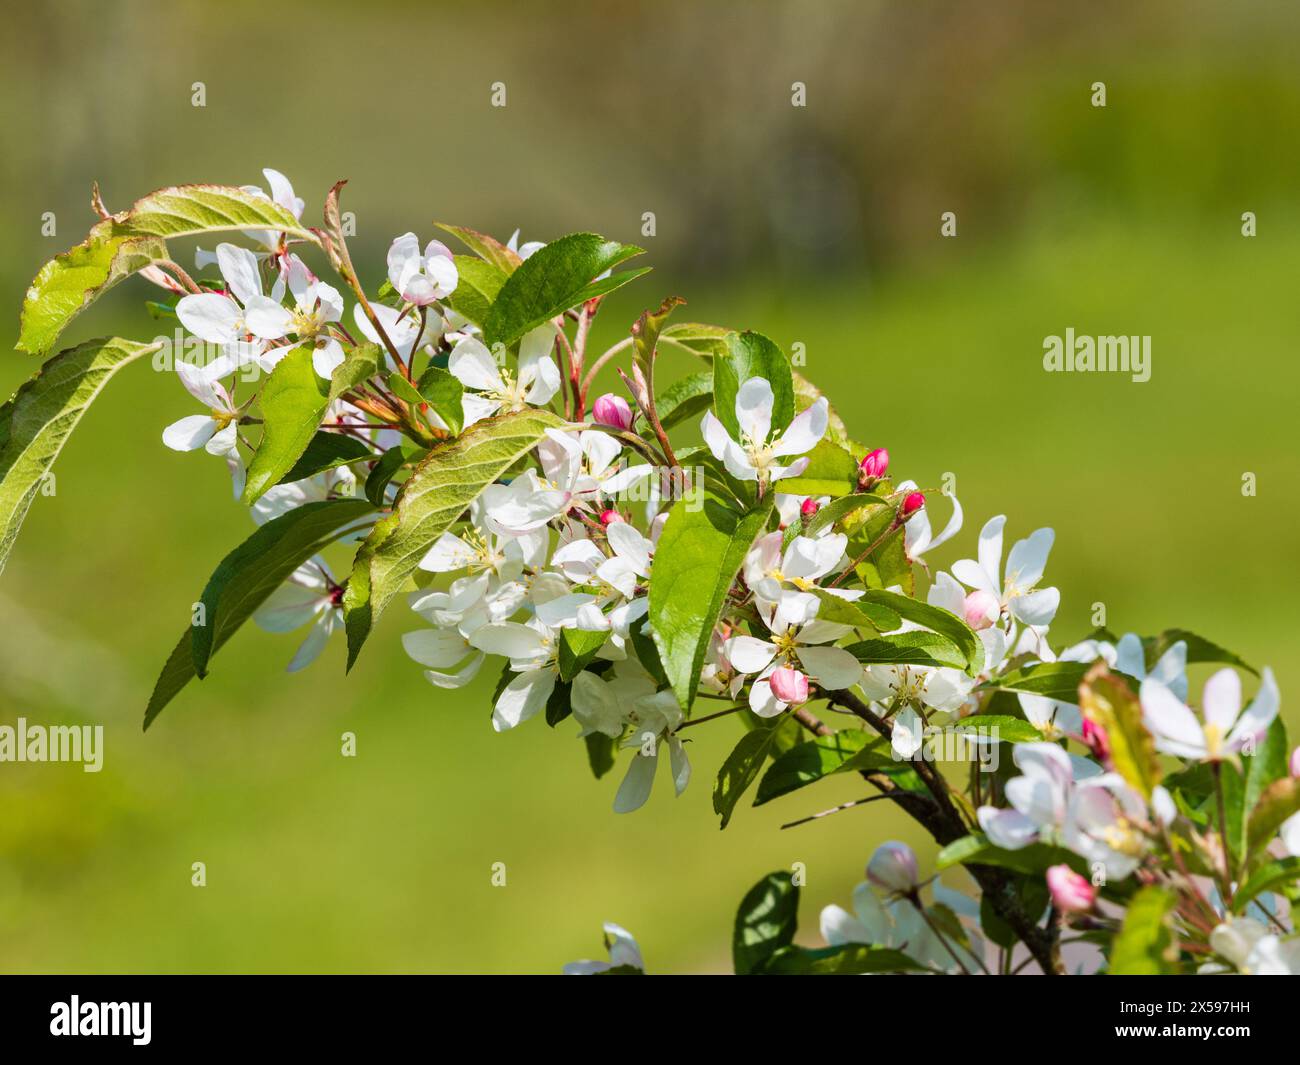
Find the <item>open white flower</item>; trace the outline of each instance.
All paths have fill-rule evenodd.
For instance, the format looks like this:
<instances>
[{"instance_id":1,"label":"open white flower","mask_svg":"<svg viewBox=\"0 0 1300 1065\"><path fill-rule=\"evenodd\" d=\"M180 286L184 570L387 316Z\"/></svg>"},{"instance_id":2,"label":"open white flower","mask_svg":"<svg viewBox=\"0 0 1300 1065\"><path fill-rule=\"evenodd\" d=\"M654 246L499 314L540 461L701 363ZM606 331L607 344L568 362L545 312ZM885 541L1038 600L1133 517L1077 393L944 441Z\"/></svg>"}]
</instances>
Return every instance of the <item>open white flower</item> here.
<instances>
[{"instance_id":1,"label":"open white flower","mask_svg":"<svg viewBox=\"0 0 1300 1065\"><path fill-rule=\"evenodd\" d=\"M247 340L250 335L265 340L282 338L291 315L281 304L285 282L278 276L273 284L270 297L264 294L258 258L252 251L224 242L217 247L216 258L230 293L206 292L184 296L177 302L176 313L183 326L192 334L209 343L228 345Z\"/></svg>"},{"instance_id":2,"label":"open white flower","mask_svg":"<svg viewBox=\"0 0 1300 1065\"><path fill-rule=\"evenodd\" d=\"M1194 761L1219 761L1241 752L1246 745L1260 740L1278 713L1280 696L1272 671L1266 667L1256 697L1243 713L1240 676L1232 668L1225 668L1212 675L1204 686L1200 718L1159 679L1150 675L1141 682L1140 694L1144 724L1154 737L1156 750Z\"/></svg>"},{"instance_id":3,"label":"open white flower","mask_svg":"<svg viewBox=\"0 0 1300 1065\"><path fill-rule=\"evenodd\" d=\"M344 361L343 349L338 340L328 334L327 325L341 320L344 307L343 297L334 287L320 281L299 257L290 254L285 257L285 278L295 304L293 309L279 308L284 312L274 324L268 319L260 336L273 340L293 336L295 342L269 350L260 361L264 368L271 369L289 353L301 345L309 345L312 350L313 367L319 376L328 380L337 366Z\"/></svg>"},{"instance_id":4,"label":"open white flower","mask_svg":"<svg viewBox=\"0 0 1300 1065\"><path fill-rule=\"evenodd\" d=\"M1007 559L1005 578L1000 577L1005 516L999 515L989 520L979 534L978 561L967 559L956 562L951 569L955 577L970 588L987 593L996 601L999 608L1029 626L1047 626L1056 614L1060 598L1057 588L1035 589L1041 579L1054 538L1053 530L1043 527L1013 546Z\"/></svg>"},{"instance_id":5,"label":"open white flower","mask_svg":"<svg viewBox=\"0 0 1300 1065\"><path fill-rule=\"evenodd\" d=\"M429 241L422 254L415 233L409 232L394 239L387 254L388 278L396 292L407 302L422 308L451 294L458 284L458 273L451 250L437 240Z\"/></svg>"},{"instance_id":6,"label":"open white flower","mask_svg":"<svg viewBox=\"0 0 1300 1065\"><path fill-rule=\"evenodd\" d=\"M776 668L786 666L800 670L826 691L845 689L857 683L862 675L862 665L847 651L839 647L824 646L852 631L850 626L816 620L820 601L812 594L786 592L774 603L758 610L771 635L769 641L746 635L733 636L725 645L725 654L735 669L744 674L759 674L750 691L749 703L751 710L760 717L775 717L789 706L774 693L769 677Z\"/></svg>"},{"instance_id":7,"label":"open white flower","mask_svg":"<svg viewBox=\"0 0 1300 1065\"><path fill-rule=\"evenodd\" d=\"M738 479L769 484L779 479L797 476L808 467L809 458L799 459L787 466L778 465L776 459L804 454L812 449L824 435L828 424L828 404L824 397L820 397L778 434L773 433L774 394L768 381L760 377L747 379L738 391L735 400L735 413L740 433L739 441L732 439L723 425L710 410L705 414L701 424L702 435L713 456L722 461L730 474Z\"/></svg>"},{"instance_id":8,"label":"open white flower","mask_svg":"<svg viewBox=\"0 0 1300 1065\"><path fill-rule=\"evenodd\" d=\"M450 354L448 369L467 390L462 397L463 420L466 427L499 412L517 412L529 406L545 406L560 389L561 381L559 369L551 355L556 336L554 327L547 323L527 333L520 342L517 379L508 369L499 366L482 341L472 338L461 340Z\"/></svg>"},{"instance_id":9,"label":"open white flower","mask_svg":"<svg viewBox=\"0 0 1300 1065\"><path fill-rule=\"evenodd\" d=\"M189 363L177 362L175 370L185 389L209 410L207 414L186 416L169 425L164 431L162 438L167 447L179 451L190 451L202 448L215 455L238 458L237 443L237 425L240 413L224 386L201 369Z\"/></svg>"}]
</instances>

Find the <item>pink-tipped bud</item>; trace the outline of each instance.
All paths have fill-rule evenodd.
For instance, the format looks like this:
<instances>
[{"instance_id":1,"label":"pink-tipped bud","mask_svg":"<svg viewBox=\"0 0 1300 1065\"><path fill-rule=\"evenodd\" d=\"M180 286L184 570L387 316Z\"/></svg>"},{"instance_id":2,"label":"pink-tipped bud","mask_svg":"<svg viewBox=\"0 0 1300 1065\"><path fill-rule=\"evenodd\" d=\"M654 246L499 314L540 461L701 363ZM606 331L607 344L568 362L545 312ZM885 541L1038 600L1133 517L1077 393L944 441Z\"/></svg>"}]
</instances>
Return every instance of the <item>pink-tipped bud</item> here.
<instances>
[{"instance_id":1,"label":"pink-tipped bud","mask_svg":"<svg viewBox=\"0 0 1300 1065\"><path fill-rule=\"evenodd\" d=\"M1085 913L1092 909L1096 900L1096 890L1088 880L1063 863L1049 867L1046 871L1046 880L1053 904L1060 913Z\"/></svg>"},{"instance_id":2,"label":"pink-tipped bud","mask_svg":"<svg viewBox=\"0 0 1300 1065\"><path fill-rule=\"evenodd\" d=\"M802 517L806 519L811 517L819 511L820 506L813 497L807 497L800 506L800 513Z\"/></svg>"},{"instance_id":3,"label":"pink-tipped bud","mask_svg":"<svg viewBox=\"0 0 1300 1065\"><path fill-rule=\"evenodd\" d=\"M1292 753L1289 762L1289 770L1292 777L1300 778L1300 746L1297 746Z\"/></svg>"},{"instance_id":4,"label":"pink-tipped bud","mask_svg":"<svg viewBox=\"0 0 1300 1065\"><path fill-rule=\"evenodd\" d=\"M860 460L859 467L861 478L872 481L876 480L884 476L888 470L890 458L887 450L883 448L878 448L871 451Z\"/></svg>"},{"instance_id":5,"label":"pink-tipped bud","mask_svg":"<svg viewBox=\"0 0 1300 1065\"><path fill-rule=\"evenodd\" d=\"M1110 764L1110 750L1108 737L1104 728L1095 722L1085 717L1082 726L1082 739L1084 743L1090 750L1096 760L1109 770Z\"/></svg>"},{"instance_id":6,"label":"pink-tipped bud","mask_svg":"<svg viewBox=\"0 0 1300 1065\"><path fill-rule=\"evenodd\" d=\"M1001 607L998 600L990 591L978 590L970 593L964 599L962 613L968 625L975 631L979 631L992 625L999 615Z\"/></svg>"},{"instance_id":7,"label":"pink-tipped bud","mask_svg":"<svg viewBox=\"0 0 1300 1065\"><path fill-rule=\"evenodd\" d=\"M599 397L595 402L593 409L594 418L597 423L622 430L628 430L632 423L632 411L627 401L620 396L612 393L608 393Z\"/></svg>"},{"instance_id":8,"label":"pink-tipped bud","mask_svg":"<svg viewBox=\"0 0 1300 1065\"><path fill-rule=\"evenodd\" d=\"M601 511L599 519L603 525L607 526L615 523L626 522L626 520L620 512L612 508Z\"/></svg>"},{"instance_id":9,"label":"pink-tipped bud","mask_svg":"<svg viewBox=\"0 0 1300 1065\"><path fill-rule=\"evenodd\" d=\"M918 868L916 856L907 844L891 840L879 846L873 854L865 870L868 881L883 889L900 894L908 894L916 889L918 878Z\"/></svg>"},{"instance_id":10,"label":"pink-tipped bud","mask_svg":"<svg viewBox=\"0 0 1300 1065\"><path fill-rule=\"evenodd\" d=\"M925 506L925 498L922 492L914 491L907 494L898 510L897 523L902 525Z\"/></svg>"},{"instance_id":11,"label":"pink-tipped bud","mask_svg":"<svg viewBox=\"0 0 1300 1065\"><path fill-rule=\"evenodd\" d=\"M797 670L787 667L781 667L773 671L769 678L772 693L781 701L793 705L800 705L809 699L809 682L807 676Z\"/></svg>"}]
</instances>

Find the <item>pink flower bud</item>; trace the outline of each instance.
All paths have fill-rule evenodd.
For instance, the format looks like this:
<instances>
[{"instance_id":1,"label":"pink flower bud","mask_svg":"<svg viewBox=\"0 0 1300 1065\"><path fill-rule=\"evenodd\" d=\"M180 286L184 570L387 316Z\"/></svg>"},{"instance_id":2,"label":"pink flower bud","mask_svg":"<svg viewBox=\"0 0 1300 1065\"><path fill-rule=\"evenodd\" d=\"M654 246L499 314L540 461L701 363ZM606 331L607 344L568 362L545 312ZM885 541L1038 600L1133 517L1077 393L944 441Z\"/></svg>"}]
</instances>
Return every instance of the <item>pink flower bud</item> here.
<instances>
[{"instance_id":1,"label":"pink flower bud","mask_svg":"<svg viewBox=\"0 0 1300 1065\"><path fill-rule=\"evenodd\" d=\"M903 842L891 841L883 844L876 849L867 866L866 875L869 881L882 889L901 894L908 894L916 889L918 876L917 858L911 848Z\"/></svg>"},{"instance_id":2,"label":"pink flower bud","mask_svg":"<svg viewBox=\"0 0 1300 1065\"><path fill-rule=\"evenodd\" d=\"M804 519L809 518L816 514L820 508L820 506L813 497L807 497L800 506L800 513Z\"/></svg>"},{"instance_id":3,"label":"pink flower bud","mask_svg":"<svg viewBox=\"0 0 1300 1065\"><path fill-rule=\"evenodd\" d=\"M1297 746L1292 752L1289 763L1289 770L1292 777L1300 778L1300 746Z\"/></svg>"},{"instance_id":4,"label":"pink flower bud","mask_svg":"<svg viewBox=\"0 0 1300 1065\"><path fill-rule=\"evenodd\" d=\"M899 524L904 523L925 506L925 498L922 492L914 491L906 495L898 511L897 520Z\"/></svg>"},{"instance_id":5,"label":"pink flower bud","mask_svg":"<svg viewBox=\"0 0 1300 1065\"><path fill-rule=\"evenodd\" d=\"M978 590L966 595L963 604L963 616L969 626L976 631L988 628L998 616L1000 612L999 600L990 591Z\"/></svg>"},{"instance_id":6,"label":"pink flower bud","mask_svg":"<svg viewBox=\"0 0 1300 1065\"><path fill-rule=\"evenodd\" d=\"M1096 899L1096 890L1087 879L1074 871L1068 865L1059 864L1046 869L1046 880L1054 906L1062 913L1083 913L1092 909Z\"/></svg>"},{"instance_id":7,"label":"pink flower bud","mask_svg":"<svg viewBox=\"0 0 1300 1065\"><path fill-rule=\"evenodd\" d=\"M611 507L600 512L599 519L603 525L607 526L616 523L625 522L626 520L621 513Z\"/></svg>"},{"instance_id":8,"label":"pink flower bud","mask_svg":"<svg viewBox=\"0 0 1300 1065\"><path fill-rule=\"evenodd\" d=\"M883 448L878 448L871 451L861 459L859 464L860 474L862 478L873 480L883 477L887 472L890 460L888 451Z\"/></svg>"},{"instance_id":9,"label":"pink flower bud","mask_svg":"<svg viewBox=\"0 0 1300 1065\"><path fill-rule=\"evenodd\" d=\"M1110 769L1110 751L1108 737L1104 728L1095 722L1085 717L1082 726L1082 739L1093 755L1105 768Z\"/></svg>"},{"instance_id":10,"label":"pink flower bud","mask_svg":"<svg viewBox=\"0 0 1300 1065\"><path fill-rule=\"evenodd\" d=\"M788 704L797 705L806 702L809 697L809 682L807 676L797 670L787 667L781 667L773 671L769 678L771 689L776 698Z\"/></svg>"},{"instance_id":11,"label":"pink flower bud","mask_svg":"<svg viewBox=\"0 0 1300 1065\"><path fill-rule=\"evenodd\" d=\"M595 402L593 409L594 418L597 423L626 431L632 424L632 411L627 401L620 396L612 393L608 393L599 397Z\"/></svg>"}]
</instances>

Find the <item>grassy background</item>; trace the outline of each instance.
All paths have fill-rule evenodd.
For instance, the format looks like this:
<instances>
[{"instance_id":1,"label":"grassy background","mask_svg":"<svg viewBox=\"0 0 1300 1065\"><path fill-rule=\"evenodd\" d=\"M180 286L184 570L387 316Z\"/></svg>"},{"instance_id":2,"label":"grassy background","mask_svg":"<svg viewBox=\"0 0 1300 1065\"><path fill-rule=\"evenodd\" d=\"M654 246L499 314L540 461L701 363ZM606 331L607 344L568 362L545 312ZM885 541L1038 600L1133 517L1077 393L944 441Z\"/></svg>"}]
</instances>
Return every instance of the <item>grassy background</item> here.
<instances>
[{"instance_id":1,"label":"grassy background","mask_svg":"<svg viewBox=\"0 0 1300 1065\"><path fill-rule=\"evenodd\" d=\"M610 301L598 339L613 343L638 311L673 291L689 298L688 315L805 344L808 375L829 393L860 440L889 447L897 470L928 484L953 471L969 524L938 564L969 554L984 518L1005 511L1014 537L1050 523L1058 534L1047 576L1063 590L1057 635L1085 633L1093 602L1105 602L1115 631L1189 627L1278 672L1286 719L1295 724L1298 498L1295 266L1300 239L1293 184L1300 88L1283 43L1295 16L1264 4L1229 21L1206 4L1139 15L1103 4L1093 19L982 9L979 19L934 5L629 5L613 15L585 5L391 6L363 16L328 4L287 10L271 28L284 46L247 49L240 31L268 17L257 7L121 5L120 17L90 23L87 6L65 3L17 17L0 74L5 98L35 101L8 116L0 211L11 239L0 276L12 307L41 261L81 237L87 183L99 177L112 208L171 180L255 181L263 164L285 169L315 217L328 184L345 175L360 228L354 256L377 281L387 239L434 217L541 239L582 227L637 241L642 211L657 211L660 236L645 241L656 272ZM708 800L713 773L738 734L734 720L693 731L694 784L675 802L663 787L636 816L609 812L618 775L593 782L571 723L491 732L485 683L455 694L429 688L397 642L415 618L394 606L346 684L338 645L303 676L282 673L296 641L242 632L146 736L138 728L151 684L214 563L252 528L215 460L166 451L158 434L192 405L175 381L137 366L103 395L58 464L57 496L38 500L0 584L0 718L105 724L106 768L0 766L0 967L12 971L552 971L567 959L598 955L601 919L633 929L657 972L726 969L731 915L743 891L767 870L806 862L805 934L826 902L844 902L877 842L912 837L909 822L877 804L782 833L780 823L865 793L847 779L739 816L720 834ZM1153 336L1152 381L1042 373L1042 338L1065 330ZM156 333L134 281L107 297L66 339L112 332L143 339ZM18 353L0 363L0 391L11 391L33 367ZM486 85L505 79L511 106L490 112ZM938 213L958 211L959 239L938 239ZM811 86L806 113L787 107L794 78ZM1087 106L1089 84L1108 81L1106 110ZM1259 212L1259 237L1240 236L1241 211ZM359 757L339 757L342 731L357 732ZM208 82L208 108L188 106L196 79ZM58 237L39 237L41 212L57 214ZM190 864L207 863L208 888L190 887ZM1241 497L1242 472L1258 474L1259 496ZM506 862L508 886L490 886L492 863ZM324 38L337 60L306 47Z\"/></svg>"}]
</instances>

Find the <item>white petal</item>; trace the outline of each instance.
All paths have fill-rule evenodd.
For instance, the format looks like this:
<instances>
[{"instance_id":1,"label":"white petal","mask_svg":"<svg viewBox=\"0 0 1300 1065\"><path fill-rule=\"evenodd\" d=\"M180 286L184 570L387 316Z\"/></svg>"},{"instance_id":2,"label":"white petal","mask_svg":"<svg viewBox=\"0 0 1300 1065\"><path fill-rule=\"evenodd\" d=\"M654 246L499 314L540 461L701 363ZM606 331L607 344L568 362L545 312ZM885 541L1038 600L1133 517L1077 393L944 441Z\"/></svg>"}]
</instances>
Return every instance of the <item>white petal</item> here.
<instances>
[{"instance_id":1,"label":"white petal","mask_svg":"<svg viewBox=\"0 0 1300 1065\"><path fill-rule=\"evenodd\" d=\"M175 308L178 319L191 334L211 343L225 344L240 339L240 326L243 320L243 311L230 297L216 293L202 293L181 297Z\"/></svg>"},{"instance_id":2,"label":"white petal","mask_svg":"<svg viewBox=\"0 0 1300 1065\"><path fill-rule=\"evenodd\" d=\"M1207 681L1204 687L1201 711L1207 724L1217 726L1221 736L1226 736L1236 722L1241 710L1241 684L1239 675L1231 668L1225 668L1214 673Z\"/></svg>"},{"instance_id":3,"label":"white petal","mask_svg":"<svg viewBox=\"0 0 1300 1065\"><path fill-rule=\"evenodd\" d=\"M216 247L216 257L219 269L233 295L246 306L252 298L262 296L263 292L258 259L251 250L223 242Z\"/></svg>"},{"instance_id":4,"label":"white petal","mask_svg":"<svg viewBox=\"0 0 1300 1065\"><path fill-rule=\"evenodd\" d=\"M1054 531L1048 527L1036 530L1029 538L1016 542L1008 556L1005 580L1007 585L1023 589L1032 589L1042 577L1054 538Z\"/></svg>"},{"instance_id":5,"label":"white petal","mask_svg":"<svg viewBox=\"0 0 1300 1065\"><path fill-rule=\"evenodd\" d=\"M656 768L658 763L658 755L656 746L656 754L649 756L641 754L639 747L633 757L616 795L613 808L615 813L628 813L640 808L648 799L651 792Z\"/></svg>"},{"instance_id":6,"label":"white petal","mask_svg":"<svg viewBox=\"0 0 1300 1065\"><path fill-rule=\"evenodd\" d=\"M217 422L208 415L193 415L182 418L168 426L162 434L163 441L168 447L178 451L191 451L204 447L217 430Z\"/></svg>"},{"instance_id":7,"label":"white petal","mask_svg":"<svg viewBox=\"0 0 1300 1065\"><path fill-rule=\"evenodd\" d=\"M262 339L273 340L282 338L289 333L293 318L290 311L278 302L260 295L251 299L246 306L245 319L249 331Z\"/></svg>"},{"instance_id":8,"label":"white petal","mask_svg":"<svg viewBox=\"0 0 1300 1065\"><path fill-rule=\"evenodd\" d=\"M423 629L406 633L402 637L402 645L408 656L418 663L431 668L442 669L456 665L472 652L468 641L456 629Z\"/></svg>"},{"instance_id":9,"label":"white petal","mask_svg":"<svg viewBox=\"0 0 1300 1065\"><path fill-rule=\"evenodd\" d=\"M504 388L497 365L488 349L478 339L468 338L458 343L449 357L448 370L466 387L486 391L499 391Z\"/></svg>"},{"instance_id":10,"label":"white petal","mask_svg":"<svg viewBox=\"0 0 1300 1065\"><path fill-rule=\"evenodd\" d=\"M825 397L819 397L811 406L796 416L772 447L772 454L779 456L801 455L811 450L824 436L828 423L828 403Z\"/></svg>"},{"instance_id":11,"label":"white petal","mask_svg":"<svg viewBox=\"0 0 1300 1065\"><path fill-rule=\"evenodd\" d=\"M544 707L554 688L557 675L552 669L538 669L521 673L506 686L499 697L493 712L492 721L494 729L499 732L515 727L535 714Z\"/></svg>"},{"instance_id":12,"label":"white petal","mask_svg":"<svg viewBox=\"0 0 1300 1065\"><path fill-rule=\"evenodd\" d=\"M841 690L857 684L862 675L862 664L846 650L836 647L804 647L799 648L799 657L807 672L824 690Z\"/></svg>"},{"instance_id":13,"label":"white petal","mask_svg":"<svg viewBox=\"0 0 1300 1065\"><path fill-rule=\"evenodd\" d=\"M769 665L776 653L777 649L774 644L749 636L744 635L731 638L725 643L726 656L737 670L743 673L759 673Z\"/></svg>"},{"instance_id":14,"label":"white petal","mask_svg":"<svg viewBox=\"0 0 1300 1065\"><path fill-rule=\"evenodd\" d=\"M766 379L759 377L747 379L740 387L735 398L735 413L742 434L752 440L758 442L765 442L770 434L774 402L773 390Z\"/></svg>"},{"instance_id":15,"label":"white petal","mask_svg":"<svg viewBox=\"0 0 1300 1065\"><path fill-rule=\"evenodd\" d=\"M1161 740L1171 741L1180 747L1193 751L1205 751L1205 740L1202 728L1192 711L1163 684L1149 677L1141 681L1140 696L1144 724L1156 737L1158 747Z\"/></svg>"},{"instance_id":16,"label":"white petal","mask_svg":"<svg viewBox=\"0 0 1300 1065\"><path fill-rule=\"evenodd\" d=\"M1060 599L1059 590L1053 587L1034 591L1014 598L1009 602L1009 608L1012 615L1027 625L1038 627L1049 625L1058 611Z\"/></svg>"},{"instance_id":17,"label":"white petal","mask_svg":"<svg viewBox=\"0 0 1300 1065\"><path fill-rule=\"evenodd\" d=\"M449 532L444 532L418 563L419 568L432 572L451 572L466 568L477 559L477 551L460 538Z\"/></svg>"},{"instance_id":18,"label":"white petal","mask_svg":"<svg viewBox=\"0 0 1300 1065\"><path fill-rule=\"evenodd\" d=\"M475 630L468 639L471 645L490 654L499 655L514 659L525 659L542 655L545 651L545 643L540 633L525 625L512 622L499 622L485 625Z\"/></svg>"}]
</instances>

